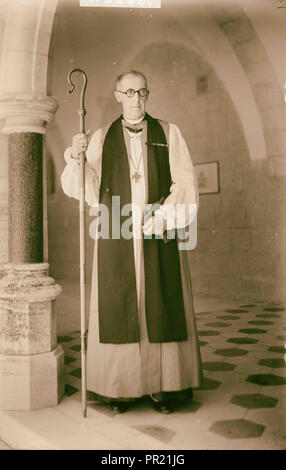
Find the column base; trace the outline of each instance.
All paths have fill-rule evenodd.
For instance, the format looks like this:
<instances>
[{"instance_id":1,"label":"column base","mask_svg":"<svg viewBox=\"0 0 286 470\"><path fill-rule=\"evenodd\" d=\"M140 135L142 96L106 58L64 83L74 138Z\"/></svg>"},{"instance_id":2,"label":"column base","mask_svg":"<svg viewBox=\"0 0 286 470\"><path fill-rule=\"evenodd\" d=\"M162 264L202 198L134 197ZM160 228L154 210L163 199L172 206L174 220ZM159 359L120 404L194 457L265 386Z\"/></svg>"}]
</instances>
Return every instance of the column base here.
<instances>
[{"instance_id":1,"label":"column base","mask_svg":"<svg viewBox=\"0 0 286 470\"><path fill-rule=\"evenodd\" d=\"M53 351L45 353L39 354L17 356L15 355L0 355L0 409L4 410L27 411L57 406L64 394L64 351L62 346L57 346Z\"/></svg>"}]
</instances>

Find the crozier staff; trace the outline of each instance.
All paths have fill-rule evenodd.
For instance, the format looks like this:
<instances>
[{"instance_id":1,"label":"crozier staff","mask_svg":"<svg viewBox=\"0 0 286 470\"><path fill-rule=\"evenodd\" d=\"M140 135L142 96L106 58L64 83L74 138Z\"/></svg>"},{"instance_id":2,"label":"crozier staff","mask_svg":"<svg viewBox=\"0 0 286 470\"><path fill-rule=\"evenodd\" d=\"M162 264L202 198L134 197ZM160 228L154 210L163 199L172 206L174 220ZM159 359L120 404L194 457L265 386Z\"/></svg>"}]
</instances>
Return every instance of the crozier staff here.
<instances>
[{"instance_id":1,"label":"crozier staff","mask_svg":"<svg viewBox=\"0 0 286 470\"><path fill-rule=\"evenodd\" d=\"M178 250L178 238L164 240L151 234L164 235L168 231L189 226L196 216L198 204L198 194L195 173L187 146L177 126L168 122L151 117L145 110L149 94L146 77L140 72L130 71L119 76L116 81L114 95L122 107L122 115L113 122L95 132L88 145L86 135L80 134L73 137L73 144L65 152L66 166L61 177L63 190L70 197L79 198L79 176L78 155L86 148L86 202L91 206L101 204L108 208L110 231L112 235L112 205L115 195L119 201L120 227L129 219L122 210L130 202L141 209L132 212L132 237L128 239L120 233L118 238L95 238L87 354L87 386L97 397L109 403L115 412L123 412L133 399L148 395L154 409L163 413L171 412L176 399L189 399L192 395L192 389L200 386L202 378L201 361L194 315L189 264L186 251ZM159 200L162 204L152 217L144 219L145 204L156 204ZM169 207L181 207L178 211L170 213Z\"/></svg>"}]
</instances>

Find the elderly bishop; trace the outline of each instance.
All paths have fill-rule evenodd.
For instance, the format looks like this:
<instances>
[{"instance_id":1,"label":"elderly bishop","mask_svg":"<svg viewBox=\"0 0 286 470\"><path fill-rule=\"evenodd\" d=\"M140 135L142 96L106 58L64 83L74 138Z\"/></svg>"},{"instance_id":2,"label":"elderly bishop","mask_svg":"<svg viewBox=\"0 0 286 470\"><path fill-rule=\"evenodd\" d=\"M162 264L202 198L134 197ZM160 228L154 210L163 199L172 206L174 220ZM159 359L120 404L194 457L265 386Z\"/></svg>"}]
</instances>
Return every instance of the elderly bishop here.
<instances>
[{"instance_id":1,"label":"elderly bishop","mask_svg":"<svg viewBox=\"0 0 286 470\"><path fill-rule=\"evenodd\" d=\"M147 397L155 410L162 413L170 413L178 402L192 398L192 389L200 387L202 380L201 361L194 315L189 262L186 249L180 249L180 230L186 234L196 217L198 205L198 193L195 173L188 149L178 127L173 124L150 116L145 110L149 94L146 77L140 72L130 71L119 76L116 81L114 95L122 107L122 113L118 119L95 132L88 143L86 134L78 134L73 137L73 144L65 152L66 166L61 177L63 190L67 196L79 199L79 169L78 160L80 152L86 149L86 202L91 206L103 206L107 209L110 232L110 237L95 236L88 335L87 360L87 388L99 399L109 403L115 413L125 411L136 398ZM128 223L128 213L125 209L131 205L131 236L127 236L124 230L115 231L113 211L117 211L121 228Z\"/></svg>"}]
</instances>

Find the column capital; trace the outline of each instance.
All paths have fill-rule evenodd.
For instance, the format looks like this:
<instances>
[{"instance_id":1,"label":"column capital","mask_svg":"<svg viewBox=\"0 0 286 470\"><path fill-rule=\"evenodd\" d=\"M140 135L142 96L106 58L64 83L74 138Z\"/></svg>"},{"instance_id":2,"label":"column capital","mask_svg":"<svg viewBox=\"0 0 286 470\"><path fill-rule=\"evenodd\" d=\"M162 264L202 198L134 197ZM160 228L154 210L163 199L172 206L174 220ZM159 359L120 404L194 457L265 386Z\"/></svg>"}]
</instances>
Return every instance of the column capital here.
<instances>
[{"instance_id":1,"label":"column capital","mask_svg":"<svg viewBox=\"0 0 286 470\"><path fill-rule=\"evenodd\" d=\"M54 119L54 115L58 107L58 103L54 97L43 95L21 94L14 94L12 95L0 95L0 119L5 119L5 124L2 130L3 134L7 135L20 132L24 132L45 134L46 132L45 124L52 121Z\"/></svg>"}]
</instances>

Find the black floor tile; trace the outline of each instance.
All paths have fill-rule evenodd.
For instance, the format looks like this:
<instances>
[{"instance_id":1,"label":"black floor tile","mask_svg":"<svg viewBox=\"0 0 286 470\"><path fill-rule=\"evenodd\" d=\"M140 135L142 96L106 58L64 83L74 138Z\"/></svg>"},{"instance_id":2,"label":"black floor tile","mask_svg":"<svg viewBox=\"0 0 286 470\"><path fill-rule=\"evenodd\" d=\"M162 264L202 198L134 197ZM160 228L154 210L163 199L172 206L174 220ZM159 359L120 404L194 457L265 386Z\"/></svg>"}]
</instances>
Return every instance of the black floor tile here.
<instances>
[{"instance_id":1,"label":"black floor tile","mask_svg":"<svg viewBox=\"0 0 286 470\"><path fill-rule=\"evenodd\" d=\"M77 345L75 345L69 348L70 349L76 351L81 351L81 345L79 344Z\"/></svg>"},{"instance_id":2,"label":"black floor tile","mask_svg":"<svg viewBox=\"0 0 286 470\"><path fill-rule=\"evenodd\" d=\"M286 385L286 378L277 375L271 374L255 374L247 377L246 381L252 383L253 383L264 386L275 386Z\"/></svg>"},{"instance_id":3,"label":"black floor tile","mask_svg":"<svg viewBox=\"0 0 286 470\"><path fill-rule=\"evenodd\" d=\"M260 329L254 328L250 328L246 329L241 329L237 331L243 333L248 334L263 334L267 332L267 330Z\"/></svg>"},{"instance_id":4,"label":"black floor tile","mask_svg":"<svg viewBox=\"0 0 286 470\"><path fill-rule=\"evenodd\" d=\"M267 318L280 318L281 316L282 315L273 314L269 313L271 314L257 314L256 317Z\"/></svg>"},{"instance_id":5,"label":"black floor tile","mask_svg":"<svg viewBox=\"0 0 286 470\"><path fill-rule=\"evenodd\" d=\"M241 419L232 419L234 420L218 421L211 426L210 431L214 432L230 439L238 439L260 437L265 429L265 426L249 421Z\"/></svg>"},{"instance_id":6,"label":"black floor tile","mask_svg":"<svg viewBox=\"0 0 286 470\"><path fill-rule=\"evenodd\" d=\"M71 396L79 391L80 390L76 388L71 385L67 384L65 386L65 395L70 396Z\"/></svg>"},{"instance_id":7,"label":"black floor tile","mask_svg":"<svg viewBox=\"0 0 286 470\"><path fill-rule=\"evenodd\" d=\"M265 308L262 310L273 312L280 312L285 311L285 309L280 307L267 307L269 308Z\"/></svg>"},{"instance_id":8,"label":"black floor tile","mask_svg":"<svg viewBox=\"0 0 286 470\"><path fill-rule=\"evenodd\" d=\"M249 304L247 305L242 305L239 307L244 308L251 308L256 306L256 304Z\"/></svg>"},{"instance_id":9,"label":"black floor tile","mask_svg":"<svg viewBox=\"0 0 286 470\"><path fill-rule=\"evenodd\" d=\"M286 353L286 348L284 347L274 346L272 346L268 348L268 351L284 354Z\"/></svg>"},{"instance_id":10,"label":"black floor tile","mask_svg":"<svg viewBox=\"0 0 286 470\"><path fill-rule=\"evenodd\" d=\"M233 397L230 401L232 403L249 409L266 408L271 408L275 407L278 401L279 400L273 397L261 394L243 394L241 395L237 395Z\"/></svg>"},{"instance_id":11,"label":"black floor tile","mask_svg":"<svg viewBox=\"0 0 286 470\"><path fill-rule=\"evenodd\" d=\"M81 368L77 368L79 369L76 369L69 373L69 375L71 375L78 378L81 378Z\"/></svg>"},{"instance_id":12,"label":"black floor tile","mask_svg":"<svg viewBox=\"0 0 286 470\"><path fill-rule=\"evenodd\" d=\"M285 359L279 358L269 358L265 359L261 359L259 362L259 365L264 365L271 368L282 368L286 367Z\"/></svg>"},{"instance_id":13,"label":"black floor tile","mask_svg":"<svg viewBox=\"0 0 286 470\"><path fill-rule=\"evenodd\" d=\"M242 337L239 337L235 338L230 338L226 341L229 342L237 344L256 344L259 340L254 338Z\"/></svg>"}]
</instances>

